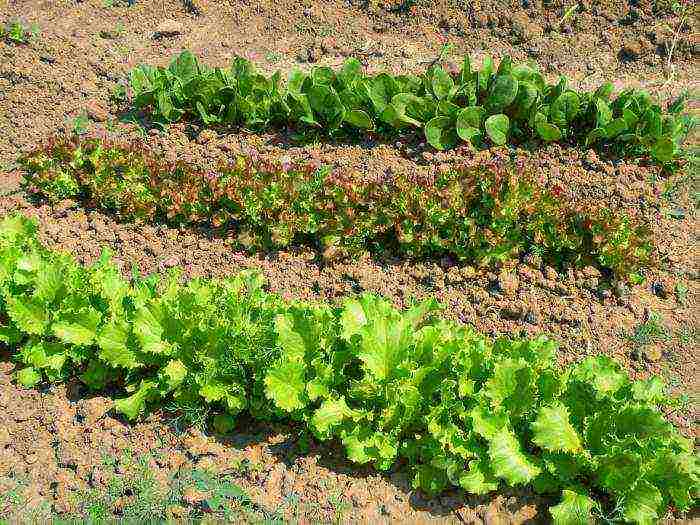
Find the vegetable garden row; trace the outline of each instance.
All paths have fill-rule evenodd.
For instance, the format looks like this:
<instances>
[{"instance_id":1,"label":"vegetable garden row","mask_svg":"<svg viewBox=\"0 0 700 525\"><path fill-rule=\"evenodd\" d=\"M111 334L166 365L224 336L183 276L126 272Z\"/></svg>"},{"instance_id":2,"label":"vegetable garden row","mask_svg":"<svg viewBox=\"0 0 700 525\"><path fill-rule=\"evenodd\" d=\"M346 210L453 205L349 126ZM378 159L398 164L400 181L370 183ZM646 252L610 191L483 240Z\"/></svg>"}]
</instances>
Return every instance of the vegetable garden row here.
<instances>
[{"instance_id":1,"label":"vegetable garden row","mask_svg":"<svg viewBox=\"0 0 700 525\"><path fill-rule=\"evenodd\" d=\"M264 291L261 277L249 271L223 280L194 279L182 285L177 271L161 282L156 276L126 282L106 254L95 264L85 268L67 256L45 249L36 239L36 225L21 216L11 216L0 223L0 336L24 367L16 376L28 388L46 379L57 382L77 375L92 390L124 391L114 408L131 420L168 399L182 409L209 405L217 414L213 423L221 433L233 430L237 416L244 411L256 419L295 422L319 440L340 440L350 461L386 470L401 460L414 471L414 487L434 494L452 484L476 495L494 491L502 484L527 485L544 494L561 492L561 501L550 509L556 523L585 523L614 509L612 517L643 524L658 518L670 504L682 511L691 507L698 487L699 468L692 441L682 437L657 408L671 404L659 379L632 382L620 367L607 357L589 358L563 369L555 365L556 346L545 338L489 340L468 327L438 318L438 305L430 300L400 312L385 300L368 294L345 302L342 307L286 301Z\"/></svg>"},{"instance_id":2,"label":"vegetable garden row","mask_svg":"<svg viewBox=\"0 0 700 525\"><path fill-rule=\"evenodd\" d=\"M0 338L20 364L16 377L25 387L77 377L91 390L114 393L116 411L131 420L166 404L187 413L207 409L217 432L231 432L242 413L259 420L291 423L316 439L340 442L349 460L387 470L402 463L412 470L414 487L435 495L451 485L479 495L517 484L557 498L550 515L559 524L587 523L596 518L649 524L671 509L686 511L696 505L700 484L700 464L692 440L683 438L663 414L677 405L658 378L635 382L609 357L589 357L565 368L556 365L556 345L545 338L491 340L466 326L442 319L437 302L426 301L403 311L371 293L345 300L341 307L284 300L267 291L260 275L251 271L219 280L194 279L184 283L178 269L168 276L124 279L107 254L88 267L39 243L36 224L17 214L0 222ZM352 171L334 170L308 163L283 164L242 156L208 171L182 161L170 162L144 142L66 136L55 138L19 159L27 192L52 201L74 198L115 213L124 219L207 225L230 233L246 249L273 249L303 242L331 257L368 251L415 257L451 256L485 265L534 252L553 264L597 265L619 278L632 278L654 259L649 224L606 207L574 205L522 163L504 158L420 177L400 175L377 180ZM625 154L670 163L681 158L681 143L695 121L682 113L682 97L665 110L643 91L627 90L613 97L611 83L589 93L567 89L565 79L549 85L533 66L487 60L475 71L467 58L459 71L451 72L436 63L420 75L367 75L353 58L336 71L324 67L292 72L287 82L259 74L251 63L237 57L230 68L208 68L186 51L164 68L140 66L130 74L134 106L163 124L193 117L205 125L294 126L301 132L397 134L416 128L437 150L453 147L461 140L476 146L543 140L607 145Z\"/></svg>"},{"instance_id":3,"label":"vegetable garden row","mask_svg":"<svg viewBox=\"0 0 700 525\"><path fill-rule=\"evenodd\" d=\"M238 244L249 249L281 248L293 243L304 243L321 248L329 257L369 250L376 252L394 252L413 257L449 255L483 264L511 259L527 252L537 253L553 264L570 263L593 264L614 272L618 277L627 278L651 261L652 245L648 225L603 205L576 205L556 195L556 189L545 188L531 168L504 158L474 167L459 168L431 177L394 176L379 180L368 180L360 173L337 170L333 172L314 164L284 165L240 156L210 172L187 163L167 161L142 142L125 143L96 138L59 137L21 158L27 190L54 201L74 197L119 214L123 218L167 221L178 224L205 224L233 233Z\"/></svg>"},{"instance_id":4,"label":"vegetable garden row","mask_svg":"<svg viewBox=\"0 0 700 525\"><path fill-rule=\"evenodd\" d=\"M681 96L664 111L645 90L627 89L613 98L613 85L609 81L592 92L580 92L567 87L567 79L562 76L557 83L549 85L533 63L514 65L509 57L502 59L496 68L490 56L484 60L480 69L474 69L467 56L458 71L450 72L437 62L420 75L365 74L359 60L350 58L337 71L327 67L314 67L309 74L295 69L284 84L280 72L268 77L259 73L253 63L241 57L235 58L229 68L211 68L202 64L189 51L184 51L166 67L140 66L131 72L130 81L135 108L151 112L154 122L167 123L195 117L206 125L242 125L254 129L292 125L299 126L301 133L321 130L332 135L341 132L375 132L381 135L404 133L409 130L422 130L428 143L440 150L454 147L460 141L476 146L526 142L536 138L545 142L568 141L589 145L608 144L630 156L647 155L664 164L679 157L681 144L695 120L682 113L686 96Z\"/></svg>"}]
</instances>

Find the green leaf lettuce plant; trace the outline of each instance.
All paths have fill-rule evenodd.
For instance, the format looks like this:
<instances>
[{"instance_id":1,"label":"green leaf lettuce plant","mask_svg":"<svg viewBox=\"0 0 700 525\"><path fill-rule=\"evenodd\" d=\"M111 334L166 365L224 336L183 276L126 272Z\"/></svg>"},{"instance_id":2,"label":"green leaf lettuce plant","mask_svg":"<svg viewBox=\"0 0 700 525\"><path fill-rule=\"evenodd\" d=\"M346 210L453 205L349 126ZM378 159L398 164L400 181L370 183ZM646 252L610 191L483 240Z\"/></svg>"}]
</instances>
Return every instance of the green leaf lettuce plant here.
<instances>
[{"instance_id":1,"label":"green leaf lettuce plant","mask_svg":"<svg viewBox=\"0 0 700 525\"><path fill-rule=\"evenodd\" d=\"M115 393L115 410L131 421L167 402L171 408L199 406L216 415L219 428L227 428L244 413L263 421L272 419L297 426L319 440L340 442L349 460L385 471L401 461L413 472L413 486L433 495L453 485L473 494L487 494L505 485L526 487L559 500L550 510L554 524L586 523L598 517L642 524L661 519L670 507L682 512L696 507L700 468L692 441L681 436L659 409L673 404L659 378L633 382L622 368L608 357L589 357L566 367L556 366L556 345L545 338L491 340L469 327L439 318L439 307L432 299L402 311L372 294L349 298L339 307L284 300L265 291L261 277L251 271L220 280L194 279L183 283L176 272L165 278L149 277L125 281L106 255L91 266L81 266L68 256L46 249L37 241L36 224L17 214L0 221L0 340L17 362L16 380L26 386L78 377L89 390Z\"/></svg>"}]
</instances>

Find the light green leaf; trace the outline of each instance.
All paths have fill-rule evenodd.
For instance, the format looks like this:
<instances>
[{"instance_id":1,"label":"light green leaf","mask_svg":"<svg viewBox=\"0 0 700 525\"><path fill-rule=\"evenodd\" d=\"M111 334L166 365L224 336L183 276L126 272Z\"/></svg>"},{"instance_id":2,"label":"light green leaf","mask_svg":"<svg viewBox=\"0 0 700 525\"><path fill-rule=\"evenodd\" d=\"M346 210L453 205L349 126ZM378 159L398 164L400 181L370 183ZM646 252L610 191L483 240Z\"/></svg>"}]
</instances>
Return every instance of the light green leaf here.
<instances>
[{"instance_id":1,"label":"light green leaf","mask_svg":"<svg viewBox=\"0 0 700 525\"><path fill-rule=\"evenodd\" d=\"M518 416L531 409L534 401L534 393L533 376L536 372L524 358L517 359L507 358L496 363L493 374L484 385L484 393L491 401L492 406L496 408L502 408L508 411L510 415Z\"/></svg>"},{"instance_id":2,"label":"light green leaf","mask_svg":"<svg viewBox=\"0 0 700 525\"><path fill-rule=\"evenodd\" d=\"M200 386L198 390L200 396L208 403L216 402L225 399L230 390L230 386L214 379L208 379L202 384Z\"/></svg>"},{"instance_id":3,"label":"light green leaf","mask_svg":"<svg viewBox=\"0 0 700 525\"><path fill-rule=\"evenodd\" d=\"M454 86L454 82L451 76L440 66L433 67L431 84L432 86L433 92L439 100L445 99L447 97Z\"/></svg>"},{"instance_id":4,"label":"light green leaf","mask_svg":"<svg viewBox=\"0 0 700 525\"><path fill-rule=\"evenodd\" d=\"M342 329L341 336L344 340L349 341L353 335L358 334L363 326L367 323L367 320L363 306L359 301L352 299L345 302L341 317L341 323Z\"/></svg>"},{"instance_id":5,"label":"light green leaf","mask_svg":"<svg viewBox=\"0 0 700 525\"><path fill-rule=\"evenodd\" d=\"M587 525L593 523L591 512L596 504L589 496L565 489L562 494L562 500L558 505L550 507L549 510L552 516L554 525Z\"/></svg>"},{"instance_id":6,"label":"light green leaf","mask_svg":"<svg viewBox=\"0 0 700 525\"><path fill-rule=\"evenodd\" d=\"M137 309L133 324L133 331L144 352L154 354L168 354L170 351L170 347L166 342L162 340L163 328L152 312L152 307L142 306Z\"/></svg>"},{"instance_id":7,"label":"light green leaf","mask_svg":"<svg viewBox=\"0 0 700 525\"><path fill-rule=\"evenodd\" d=\"M115 367L123 367L129 369L133 369L139 367L140 365L135 352L128 347L129 326L124 320L115 320L104 326L97 338L96 342L100 349L99 354L100 359Z\"/></svg>"},{"instance_id":8,"label":"light green leaf","mask_svg":"<svg viewBox=\"0 0 700 525\"><path fill-rule=\"evenodd\" d=\"M473 430L479 435L488 440L492 438L507 427L509 423L509 418L503 412L496 412L487 407L477 406L469 414L472 420Z\"/></svg>"},{"instance_id":9,"label":"light green leaf","mask_svg":"<svg viewBox=\"0 0 700 525\"><path fill-rule=\"evenodd\" d=\"M655 486L644 480L640 480L624 498L624 505L623 516L626 521L642 525L651 525L656 523L659 518L659 510L663 502L663 498L660 492Z\"/></svg>"},{"instance_id":10,"label":"light green leaf","mask_svg":"<svg viewBox=\"0 0 700 525\"><path fill-rule=\"evenodd\" d=\"M374 125L371 118L365 111L357 109L349 110L345 115L345 122L346 122L357 128L370 130L374 128Z\"/></svg>"},{"instance_id":11,"label":"light green leaf","mask_svg":"<svg viewBox=\"0 0 700 525\"><path fill-rule=\"evenodd\" d=\"M365 369L378 381L382 381L390 377L409 350L408 346L411 339L410 326L404 319L396 319L378 318L372 323L364 327L358 357L363 363Z\"/></svg>"},{"instance_id":12,"label":"light green leaf","mask_svg":"<svg viewBox=\"0 0 700 525\"><path fill-rule=\"evenodd\" d=\"M629 451L613 450L609 454L598 457L598 462L599 466L597 471L598 485L614 493L622 493L632 486L638 478L640 474L642 466L642 458L636 453Z\"/></svg>"},{"instance_id":13,"label":"light green leaf","mask_svg":"<svg viewBox=\"0 0 700 525\"><path fill-rule=\"evenodd\" d=\"M607 139L612 139L618 136L626 130L627 130L627 124L624 118L619 117L612 120L604 127Z\"/></svg>"},{"instance_id":14,"label":"light green leaf","mask_svg":"<svg viewBox=\"0 0 700 525\"><path fill-rule=\"evenodd\" d=\"M669 162L673 160L674 152L674 146L673 141L667 137L663 137L658 139L652 147L650 151L653 158L661 162Z\"/></svg>"},{"instance_id":15,"label":"light green leaf","mask_svg":"<svg viewBox=\"0 0 700 525\"><path fill-rule=\"evenodd\" d=\"M136 419L145 409L148 398L156 389L156 383L149 381L143 381L137 391L129 397L118 399L115 402L114 408L119 413L123 414L127 419L132 420Z\"/></svg>"},{"instance_id":16,"label":"light green leaf","mask_svg":"<svg viewBox=\"0 0 700 525\"><path fill-rule=\"evenodd\" d=\"M188 371L185 365L179 359L174 359L169 361L167 365L162 369L159 375L161 379L169 391L174 390L180 386L187 376Z\"/></svg>"},{"instance_id":17,"label":"light green leaf","mask_svg":"<svg viewBox=\"0 0 700 525\"><path fill-rule=\"evenodd\" d=\"M505 114L498 114L496 115L492 115L486 119L484 126L487 134L493 143L497 145L502 145L506 144L510 126L510 120Z\"/></svg>"},{"instance_id":18,"label":"light green leaf","mask_svg":"<svg viewBox=\"0 0 700 525\"><path fill-rule=\"evenodd\" d=\"M602 99L598 98L595 100L596 110L596 121L597 127L604 128L612 119L612 111L607 103Z\"/></svg>"},{"instance_id":19,"label":"light green leaf","mask_svg":"<svg viewBox=\"0 0 700 525\"><path fill-rule=\"evenodd\" d=\"M342 397L336 400L326 399L314 413L310 421L313 429L324 439L330 438L333 429L339 425L348 417L352 415L352 411L347 405L344 398Z\"/></svg>"},{"instance_id":20,"label":"light green leaf","mask_svg":"<svg viewBox=\"0 0 700 525\"><path fill-rule=\"evenodd\" d=\"M472 144L480 139L482 132L482 125L485 115L485 110L479 106L471 106L463 109L458 113L456 123L456 130L459 137L463 140Z\"/></svg>"},{"instance_id":21,"label":"light green leaf","mask_svg":"<svg viewBox=\"0 0 700 525\"><path fill-rule=\"evenodd\" d=\"M518 81L509 74L501 74L495 78L489 89L489 94L486 103L487 110L492 113L501 111L510 105L516 99L518 92Z\"/></svg>"},{"instance_id":22,"label":"light green leaf","mask_svg":"<svg viewBox=\"0 0 700 525\"><path fill-rule=\"evenodd\" d=\"M532 424L533 436L532 441L541 448L553 452L566 452L574 454L580 452L582 449L581 441L576 431L570 422L568 409L562 403L556 403L548 407L542 407L539 411L537 418Z\"/></svg>"},{"instance_id":23,"label":"light green leaf","mask_svg":"<svg viewBox=\"0 0 700 525\"><path fill-rule=\"evenodd\" d=\"M491 468L496 476L504 479L511 485L528 483L541 473L541 469L536 465L524 454L515 434L509 430L502 430L493 436L489 441L488 453L491 460Z\"/></svg>"},{"instance_id":24,"label":"light green leaf","mask_svg":"<svg viewBox=\"0 0 700 525\"><path fill-rule=\"evenodd\" d=\"M619 365L607 356L599 356L595 357L588 357L573 368L573 377L580 380L593 387L599 397L610 396L616 392L629 381L627 375L622 372Z\"/></svg>"},{"instance_id":25,"label":"light green leaf","mask_svg":"<svg viewBox=\"0 0 700 525\"><path fill-rule=\"evenodd\" d=\"M497 490L499 486L499 481L493 474L488 467L487 461L483 459L475 459L470 462L468 470L464 471L458 478L459 486L469 493L481 495Z\"/></svg>"},{"instance_id":26,"label":"light green leaf","mask_svg":"<svg viewBox=\"0 0 700 525\"><path fill-rule=\"evenodd\" d=\"M29 343L19 352L23 362L38 369L47 369L54 372L60 372L64 365L68 357L65 346L59 343L40 341L35 343Z\"/></svg>"},{"instance_id":27,"label":"light green leaf","mask_svg":"<svg viewBox=\"0 0 700 525\"><path fill-rule=\"evenodd\" d=\"M57 294L64 285L64 281L65 277L59 265L46 262L37 267L34 297L46 303L53 302Z\"/></svg>"},{"instance_id":28,"label":"light green leaf","mask_svg":"<svg viewBox=\"0 0 700 525\"><path fill-rule=\"evenodd\" d=\"M23 387L27 388L31 388L38 384L42 379L41 373L32 367L27 367L17 372L16 376L18 381Z\"/></svg>"},{"instance_id":29,"label":"light green leaf","mask_svg":"<svg viewBox=\"0 0 700 525\"><path fill-rule=\"evenodd\" d=\"M89 307L81 309L78 313L67 316L63 319L59 320L52 325L53 334L60 340L66 343L78 346L86 346L92 344L95 338L97 332L97 328L101 320L101 315L99 311Z\"/></svg>"},{"instance_id":30,"label":"light green leaf","mask_svg":"<svg viewBox=\"0 0 700 525\"><path fill-rule=\"evenodd\" d=\"M632 394L634 399L640 401L647 401L656 404L663 404L668 398L665 393L665 386L663 381L657 376L654 376L646 380L639 380L634 382L631 387Z\"/></svg>"},{"instance_id":31,"label":"light green leaf","mask_svg":"<svg viewBox=\"0 0 700 525\"><path fill-rule=\"evenodd\" d=\"M290 412L303 408L307 405L303 397L305 390L305 365L297 361L284 361L272 367L268 372L264 380L267 396L281 409Z\"/></svg>"},{"instance_id":32,"label":"light green leaf","mask_svg":"<svg viewBox=\"0 0 700 525\"><path fill-rule=\"evenodd\" d=\"M373 460L373 455L369 455L369 450L373 445L373 441L371 437L371 433L367 427L359 427L351 432L342 432L341 440L345 448L348 459L353 462L359 464L365 464Z\"/></svg>"},{"instance_id":33,"label":"light green leaf","mask_svg":"<svg viewBox=\"0 0 700 525\"><path fill-rule=\"evenodd\" d=\"M535 123L535 128L538 134L544 141L549 142L557 141L561 139L562 135L560 129L556 126L545 121L539 121Z\"/></svg>"},{"instance_id":34,"label":"light green leaf","mask_svg":"<svg viewBox=\"0 0 700 525\"><path fill-rule=\"evenodd\" d=\"M424 131L427 142L436 149L441 150L449 149L455 145L457 141L457 135L454 120L446 116L437 116L428 121L425 126Z\"/></svg>"},{"instance_id":35,"label":"light green leaf","mask_svg":"<svg viewBox=\"0 0 700 525\"><path fill-rule=\"evenodd\" d=\"M279 345L281 346L285 360L290 361L295 361L302 362L306 354L306 348L304 340L301 334L296 331L294 326L294 322L290 313L283 315L278 315L275 319L275 328L278 338Z\"/></svg>"},{"instance_id":36,"label":"light green leaf","mask_svg":"<svg viewBox=\"0 0 700 525\"><path fill-rule=\"evenodd\" d=\"M42 334L48 322L48 314L43 305L25 296L9 297L7 300L7 312L10 318L19 329L24 332L31 335L38 335Z\"/></svg>"},{"instance_id":37,"label":"light green leaf","mask_svg":"<svg viewBox=\"0 0 700 525\"><path fill-rule=\"evenodd\" d=\"M563 93L552 102L550 109L550 115L552 122L561 128L566 128L569 124L573 122L579 111L580 100L577 94L572 91L567 91Z\"/></svg>"}]
</instances>

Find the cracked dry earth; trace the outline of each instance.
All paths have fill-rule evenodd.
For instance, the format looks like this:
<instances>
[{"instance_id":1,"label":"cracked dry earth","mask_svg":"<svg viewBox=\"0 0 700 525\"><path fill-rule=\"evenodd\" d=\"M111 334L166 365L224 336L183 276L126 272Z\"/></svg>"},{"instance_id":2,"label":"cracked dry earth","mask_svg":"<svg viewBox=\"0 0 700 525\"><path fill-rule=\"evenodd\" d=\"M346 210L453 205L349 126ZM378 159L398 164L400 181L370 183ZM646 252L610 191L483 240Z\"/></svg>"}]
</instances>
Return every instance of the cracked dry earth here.
<instances>
[{"instance_id":1,"label":"cracked dry earth","mask_svg":"<svg viewBox=\"0 0 700 525\"><path fill-rule=\"evenodd\" d=\"M457 56L466 50L478 59L487 51L536 60L545 71L566 73L578 85L593 85L609 77L619 86L643 85L664 98L694 87L698 44L690 27L681 27L673 80L663 75L669 33L678 21L656 1L584 1L578 14L561 26L565 3L503 0L418 2L411 13L396 7L398 2L380 2L373 9L358 1L196 2L198 14L175 0L159 2L47 1L0 2L0 23L16 15L39 25L41 37L26 47L0 42L0 201L1 216L17 210L38 219L42 241L89 264L107 246L126 275L134 263L145 274L182 264L187 276L221 276L245 268L260 268L273 291L290 298L334 301L365 290L383 294L401 306L411 298L437 297L446 307L445 314L491 335L548 333L560 343L559 359L566 363L597 352L615 356L636 378L658 373L691 399L688 409L668 415L685 435L698 436L700 254L698 249L697 180L692 174L664 177L654 167L625 162L584 151L553 146L530 153L522 151L550 183L560 182L571 199L605 202L652 221L658 263L647 271L645 283L629 287L612 281L593 268L554 269L531 257L505 268L476 268L451 261L411 261L373 258L325 263L309 248L252 255L233 250L224 240L203 229L124 223L112 216L68 200L55 206L29 200L21 188L21 174L13 169L15 156L60 129L71 128L71 119L85 111L92 129L127 135L135 130L117 121L121 108L110 102L110 93L131 67L140 62L159 63L186 46L211 63L222 64L235 53L248 53L268 70L340 63L345 55L360 56L369 69L416 70L436 56L444 39L454 44ZM226 521L294 520L302 522L354 522L547 523L547 502L523 489L474 499L453 490L431 500L414 491L401 468L384 475L345 463L338 449L299 443L292 428L262 428L243 420L235 434L224 436L179 427L177 418L165 411L134 425L113 417L109 397L86 397L79 383L25 391L13 383L11 356L0 354L0 519L22 522L119 515L138 521L160 515L179 520L205 515ZM182 124L148 138L167 154L207 164L251 148L267 157L287 156L375 174L430 170L464 160L469 152L436 153L412 138L393 143L295 145L284 132L253 136L242 132L220 135ZM211 495L234 485L246 493L232 509L211 509ZM636 336L639 328L658 318L659 336L643 340ZM172 37L154 40L153 33L166 21L178 29Z\"/></svg>"}]
</instances>

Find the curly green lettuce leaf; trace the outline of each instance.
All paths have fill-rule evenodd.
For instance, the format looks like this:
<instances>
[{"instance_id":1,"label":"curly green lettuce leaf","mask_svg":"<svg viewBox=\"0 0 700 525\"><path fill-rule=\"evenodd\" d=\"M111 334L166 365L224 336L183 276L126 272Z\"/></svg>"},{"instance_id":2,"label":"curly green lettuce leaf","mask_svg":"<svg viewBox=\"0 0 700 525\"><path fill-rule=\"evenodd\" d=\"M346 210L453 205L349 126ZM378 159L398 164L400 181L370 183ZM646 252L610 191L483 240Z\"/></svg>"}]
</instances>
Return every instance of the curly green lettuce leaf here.
<instances>
[{"instance_id":1,"label":"curly green lettuce leaf","mask_svg":"<svg viewBox=\"0 0 700 525\"><path fill-rule=\"evenodd\" d=\"M582 445L580 437L570 422L568 409L562 403L556 403L550 406L541 408L536 419L531 425L533 433L533 442L543 449L552 452L566 452L574 454L578 453L582 451Z\"/></svg>"},{"instance_id":2,"label":"curly green lettuce leaf","mask_svg":"<svg viewBox=\"0 0 700 525\"><path fill-rule=\"evenodd\" d=\"M491 461L490 465L493 471L495 476L504 479L511 485L524 484L529 482L541 473L541 469L531 459L523 453L521 445L516 436L511 430L502 430L496 434L489 440L488 453Z\"/></svg>"},{"instance_id":3,"label":"curly green lettuce leaf","mask_svg":"<svg viewBox=\"0 0 700 525\"><path fill-rule=\"evenodd\" d=\"M594 522L592 511L596 504L591 498L584 494L570 490L564 490L562 494L562 499L560 503L550 508L549 510L552 516L554 525L587 525Z\"/></svg>"}]
</instances>

